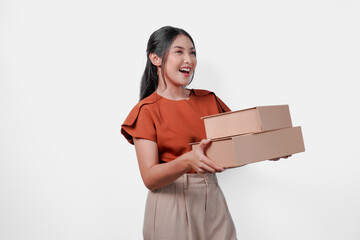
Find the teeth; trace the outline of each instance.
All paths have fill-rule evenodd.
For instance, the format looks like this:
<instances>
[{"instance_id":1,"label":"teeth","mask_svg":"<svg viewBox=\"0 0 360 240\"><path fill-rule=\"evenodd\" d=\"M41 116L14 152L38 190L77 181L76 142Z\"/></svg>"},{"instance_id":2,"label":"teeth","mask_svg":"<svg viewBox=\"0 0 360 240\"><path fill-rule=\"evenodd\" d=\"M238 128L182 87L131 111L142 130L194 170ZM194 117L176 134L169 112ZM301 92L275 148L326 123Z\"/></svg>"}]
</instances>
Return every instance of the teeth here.
<instances>
[{"instance_id":1,"label":"teeth","mask_svg":"<svg viewBox=\"0 0 360 240\"><path fill-rule=\"evenodd\" d=\"M190 68L180 68L180 71L190 72Z\"/></svg>"}]
</instances>

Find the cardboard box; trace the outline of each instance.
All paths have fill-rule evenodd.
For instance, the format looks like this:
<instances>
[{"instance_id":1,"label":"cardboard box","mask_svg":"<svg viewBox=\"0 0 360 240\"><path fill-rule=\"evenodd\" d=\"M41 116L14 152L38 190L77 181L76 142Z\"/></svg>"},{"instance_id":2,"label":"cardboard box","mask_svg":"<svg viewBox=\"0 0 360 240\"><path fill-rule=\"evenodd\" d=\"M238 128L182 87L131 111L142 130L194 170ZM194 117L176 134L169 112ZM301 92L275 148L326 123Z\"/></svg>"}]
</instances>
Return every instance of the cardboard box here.
<instances>
[{"instance_id":1,"label":"cardboard box","mask_svg":"<svg viewBox=\"0 0 360 240\"><path fill-rule=\"evenodd\" d=\"M229 112L203 117L207 137L212 139L238 135L243 134L262 132L267 131L284 128L292 127L292 123L288 105L274 105L272 106L259 106L252 108Z\"/></svg>"},{"instance_id":2,"label":"cardboard box","mask_svg":"<svg viewBox=\"0 0 360 240\"><path fill-rule=\"evenodd\" d=\"M205 151L206 156L220 165L225 168L238 167L247 164L270 159L286 156L305 151L301 128L299 125L298 127L294 127L252 134L241 135L225 138L213 140L210 145ZM200 143L191 143L193 148Z\"/></svg>"}]
</instances>

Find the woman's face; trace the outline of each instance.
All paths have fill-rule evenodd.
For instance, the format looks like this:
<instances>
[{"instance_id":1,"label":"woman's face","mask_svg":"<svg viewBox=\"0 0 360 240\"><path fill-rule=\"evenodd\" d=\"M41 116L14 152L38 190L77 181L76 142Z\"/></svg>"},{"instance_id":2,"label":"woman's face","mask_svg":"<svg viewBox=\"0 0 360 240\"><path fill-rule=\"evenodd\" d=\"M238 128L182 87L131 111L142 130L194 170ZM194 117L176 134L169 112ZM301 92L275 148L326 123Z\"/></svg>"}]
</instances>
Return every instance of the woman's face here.
<instances>
[{"instance_id":1,"label":"woman's face","mask_svg":"<svg viewBox=\"0 0 360 240\"><path fill-rule=\"evenodd\" d=\"M197 64L196 51L194 46L191 41L187 36L183 35L178 35L175 39L171 45L169 50L167 59L165 64L164 75L166 83L176 86L184 86L188 85L191 79Z\"/></svg>"}]
</instances>

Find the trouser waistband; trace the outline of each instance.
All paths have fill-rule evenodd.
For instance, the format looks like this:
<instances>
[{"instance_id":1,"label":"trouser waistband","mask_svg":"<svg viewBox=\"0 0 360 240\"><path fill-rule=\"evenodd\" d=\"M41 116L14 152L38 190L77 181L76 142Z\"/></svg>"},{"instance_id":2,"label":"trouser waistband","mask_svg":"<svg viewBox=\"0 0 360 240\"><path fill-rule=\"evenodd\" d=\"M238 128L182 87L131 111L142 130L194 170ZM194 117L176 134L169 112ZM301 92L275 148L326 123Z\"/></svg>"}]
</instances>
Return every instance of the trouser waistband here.
<instances>
[{"instance_id":1,"label":"trouser waistband","mask_svg":"<svg viewBox=\"0 0 360 240\"><path fill-rule=\"evenodd\" d=\"M216 184L218 183L216 175L211 173L203 174L191 173L187 173L185 174L174 181L173 184L181 184L186 188L190 185L196 185L201 184L199 185L207 184L205 185L212 184Z\"/></svg>"}]
</instances>

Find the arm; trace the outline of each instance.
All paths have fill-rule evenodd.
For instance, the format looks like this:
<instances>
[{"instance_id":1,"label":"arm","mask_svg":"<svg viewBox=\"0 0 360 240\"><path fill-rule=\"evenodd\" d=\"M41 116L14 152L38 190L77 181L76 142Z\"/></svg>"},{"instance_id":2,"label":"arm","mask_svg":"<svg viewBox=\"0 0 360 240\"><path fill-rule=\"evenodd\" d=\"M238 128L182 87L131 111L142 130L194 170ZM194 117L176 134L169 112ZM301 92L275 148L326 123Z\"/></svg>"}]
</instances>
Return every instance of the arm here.
<instances>
[{"instance_id":1,"label":"arm","mask_svg":"<svg viewBox=\"0 0 360 240\"><path fill-rule=\"evenodd\" d=\"M157 143L150 140L144 139L134 138L134 143L135 147L140 170L140 173L144 183L147 188L152 191L170 184L185 173L192 169L199 173L206 173L210 172L214 173L223 171L224 169L209 159L204 154L204 149L211 140L202 140L198 147L167 163L160 164L159 160Z\"/></svg>"}]
</instances>

